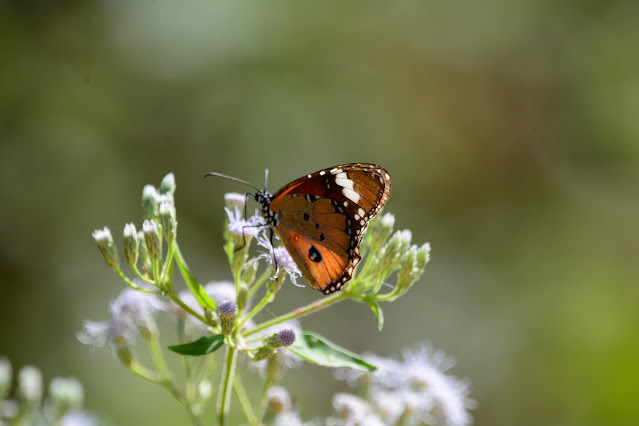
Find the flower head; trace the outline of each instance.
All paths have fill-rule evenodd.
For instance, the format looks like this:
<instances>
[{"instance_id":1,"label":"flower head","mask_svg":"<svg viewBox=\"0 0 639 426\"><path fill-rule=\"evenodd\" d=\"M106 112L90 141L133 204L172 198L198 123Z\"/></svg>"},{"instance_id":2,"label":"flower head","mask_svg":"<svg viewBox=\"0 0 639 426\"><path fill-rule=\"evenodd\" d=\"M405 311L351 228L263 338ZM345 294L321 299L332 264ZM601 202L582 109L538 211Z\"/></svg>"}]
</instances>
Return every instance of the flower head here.
<instances>
[{"instance_id":1,"label":"flower head","mask_svg":"<svg viewBox=\"0 0 639 426\"><path fill-rule=\"evenodd\" d=\"M454 364L453 360L440 351L433 352L429 346L422 346L416 350L404 352L402 361L370 355L365 357L367 361L379 368L371 373L357 372L353 370L338 370L335 378L347 380L350 386L360 385L365 378L370 386L370 392L377 414L387 423L392 423L403 414L426 423L439 423L456 426L464 426L473 422L468 410L475 407L475 401L469 398L470 382L445 374Z\"/></svg>"},{"instance_id":2,"label":"flower head","mask_svg":"<svg viewBox=\"0 0 639 426\"><path fill-rule=\"evenodd\" d=\"M236 247L243 247L253 238L258 234L265 224L264 220L257 212L247 220L243 218L239 208L236 207L232 209L225 207L229 222L228 226L228 230L233 242Z\"/></svg>"},{"instance_id":3,"label":"flower head","mask_svg":"<svg viewBox=\"0 0 639 426\"><path fill-rule=\"evenodd\" d=\"M224 194L225 205L230 209L234 209L237 208L238 210L243 209L246 203L246 195L238 193L233 192Z\"/></svg>"},{"instance_id":4,"label":"flower head","mask_svg":"<svg viewBox=\"0 0 639 426\"><path fill-rule=\"evenodd\" d=\"M288 274L292 283L299 287L303 287L303 285L297 283L297 278L301 276L301 272L291 256L288 252L285 247L274 248L270 240L262 233L257 236L257 242L261 247L265 248L269 251L259 255L257 259L267 259L272 266L277 268L276 272L276 276L279 277L280 272L284 272Z\"/></svg>"},{"instance_id":5,"label":"flower head","mask_svg":"<svg viewBox=\"0 0 639 426\"><path fill-rule=\"evenodd\" d=\"M166 304L155 295L131 289L124 289L117 298L112 301L109 307L109 321L103 322L84 321L82 330L77 335L78 339L83 343L94 346L103 346L106 342L115 350L132 344L139 333L145 334L156 330L155 316L160 312L166 310Z\"/></svg>"},{"instance_id":6,"label":"flower head","mask_svg":"<svg viewBox=\"0 0 639 426\"><path fill-rule=\"evenodd\" d=\"M99 229L94 231L92 235L108 266L114 269L119 269L119 261L117 252L109 227L104 227L103 229Z\"/></svg>"}]
</instances>

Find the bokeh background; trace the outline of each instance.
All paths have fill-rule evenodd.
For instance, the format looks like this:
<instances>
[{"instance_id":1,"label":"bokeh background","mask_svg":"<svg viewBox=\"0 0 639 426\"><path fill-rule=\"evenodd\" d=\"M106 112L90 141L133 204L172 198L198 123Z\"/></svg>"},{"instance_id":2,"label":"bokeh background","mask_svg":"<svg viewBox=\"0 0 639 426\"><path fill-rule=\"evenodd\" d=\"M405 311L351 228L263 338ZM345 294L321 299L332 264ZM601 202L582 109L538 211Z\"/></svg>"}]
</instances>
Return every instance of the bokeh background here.
<instances>
[{"instance_id":1,"label":"bokeh background","mask_svg":"<svg viewBox=\"0 0 639 426\"><path fill-rule=\"evenodd\" d=\"M408 296L385 306L386 324L381 334L368 307L348 302L303 320L303 326L355 351L397 356L405 348L428 342L458 359L452 374L471 378L478 407L473 413L477 425L639 425L639 38L639 3L630 1L339 2L37 2L5 1L0 4L0 350L17 368L28 363L42 368L46 381L55 375L76 376L84 382L88 409L115 425L187 423L181 408L166 392L130 375L106 349L91 352L74 337L84 319L105 320L108 303L123 287L104 263L89 234L97 227L110 226L118 242L125 222L141 223L140 196L144 183L156 184L170 171L176 174L180 244L194 272L203 281L230 277L221 248L222 194L245 189L231 182L201 179L207 170L228 173L262 185L265 167L270 169L270 190L310 172L344 162L375 162L387 167L393 178L392 196L385 210L395 213L398 227L412 229L415 243L432 242L432 263ZM284 383L296 396L303 418L329 414L331 394L346 388L323 369L307 365L288 374ZM267 317L315 299L317 293L287 284Z\"/></svg>"}]
</instances>

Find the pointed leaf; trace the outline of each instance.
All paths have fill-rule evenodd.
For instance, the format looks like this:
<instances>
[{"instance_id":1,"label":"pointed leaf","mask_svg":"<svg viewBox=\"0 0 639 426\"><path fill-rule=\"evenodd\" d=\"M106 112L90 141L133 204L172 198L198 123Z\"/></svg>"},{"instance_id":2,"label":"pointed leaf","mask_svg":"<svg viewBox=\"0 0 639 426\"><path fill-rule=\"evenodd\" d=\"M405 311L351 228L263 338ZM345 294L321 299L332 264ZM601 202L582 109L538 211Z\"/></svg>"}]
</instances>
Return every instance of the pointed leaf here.
<instances>
[{"instance_id":1,"label":"pointed leaf","mask_svg":"<svg viewBox=\"0 0 639 426\"><path fill-rule=\"evenodd\" d=\"M199 356L208 354L220 348L224 343L224 335L222 334L211 336L204 336L192 342L184 344L169 346L168 349L179 354L193 356Z\"/></svg>"},{"instance_id":2,"label":"pointed leaf","mask_svg":"<svg viewBox=\"0 0 639 426\"><path fill-rule=\"evenodd\" d=\"M201 306L210 310L211 311L215 311L216 305L213 299L207 294L202 286L193 275L192 275L183 259L183 258L176 244L176 261L183 277L188 287L200 305Z\"/></svg>"},{"instance_id":3,"label":"pointed leaf","mask_svg":"<svg viewBox=\"0 0 639 426\"><path fill-rule=\"evenodd\" d=\"M336 368L341 367L346 367L364 371L373 371L378 368L368 363L359 356L331 342L320 336L313 333L305 332L296 339L295 343L287 348L302 358L311 363L323 366Z\"/></svg>"},{"instance_id":4,"label":"pointed leaf","mask_svg":"<svg viewBox=\"0 0 639 426\"><path fill-rule=\"evenodd\" d=\"M383 312L381 308L378 303L374 300L366 300L366 303L370 306L377 318L378 322L378 331L382 331L383 326L384 322L384 317Z\"/></svg>"}]
</instances>

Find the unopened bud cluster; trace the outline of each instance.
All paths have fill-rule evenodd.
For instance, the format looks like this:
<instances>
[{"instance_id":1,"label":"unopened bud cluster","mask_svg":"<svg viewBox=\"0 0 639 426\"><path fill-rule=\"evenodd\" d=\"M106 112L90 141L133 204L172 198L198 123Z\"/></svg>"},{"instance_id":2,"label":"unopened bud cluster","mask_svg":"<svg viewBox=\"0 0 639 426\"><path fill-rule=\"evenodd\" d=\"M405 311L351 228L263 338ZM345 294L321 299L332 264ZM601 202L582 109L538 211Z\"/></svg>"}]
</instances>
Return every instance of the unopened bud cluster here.
<instances>
[{"instance_id":1,"label":"unopened bud cluster","mask_svg":"<svg viewBox=\"0 0 639 426\"><path fill-rule=\"evenodd\" d=\"M408 230L393 231L395 217L389 213L372 220L364 242L363 251L367 257L364 263L364 276L358 276L354 283L348 283L346 287L356 297L366 295L367 298L374 294L374 299L392 301L407 291L422 274L430 256L430 247L428 243L421 246L411 245L412 233ZM392 291L384 293L379 293L383 286L394 272L398 277Z\"/></svg>"},{"instance_id":2,"label":"unopened bud cluster","mask_svg":"<svg viewBox=\"0 0 639 426\"><path fill-rule=\"evenodd\" d=\"M151 185L145 185L141 201L144 219L139 232L133 223L126 224L122 233L124 256L128 265L138 274L137 263L141 262L143 272L152 275L153 267L153 262L161 261L163 254L163 239L172 245L175 241L177 232L177 221L173 195L176 187L174 175L170 173L163 179L159 189ZM108 266L121 273L117 249L114 243L110 230L106 227L95 231L92 235ZM157 282L156 286L162 289L163 283Z\"/></svg>"}]
</instances>

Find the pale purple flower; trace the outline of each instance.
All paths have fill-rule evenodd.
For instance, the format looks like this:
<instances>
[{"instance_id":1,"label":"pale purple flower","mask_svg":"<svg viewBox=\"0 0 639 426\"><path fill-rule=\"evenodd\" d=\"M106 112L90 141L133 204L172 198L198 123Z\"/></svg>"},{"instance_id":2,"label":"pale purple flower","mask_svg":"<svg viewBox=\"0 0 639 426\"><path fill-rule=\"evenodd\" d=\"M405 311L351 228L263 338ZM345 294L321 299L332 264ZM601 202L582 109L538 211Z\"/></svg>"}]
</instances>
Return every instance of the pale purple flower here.
<instances>
[{"instance_id":1,"label":"pale purple flower","mask_svg":"<svg viewBox=\"0 0 639 426\"><path fill-rule=\"evenodd\" d=\"M405 368L404 373L407 384L417 394L431 401L432 407L436 417L446 424L456 426L472 424L472 418L467 410L476 407L476 402L469 398L470 384L468 380L460 380L453 376L444 374L448 370L454 365L454 360L447 357L442 351L433 352L430 347L423 346L415 351L405 351L403 355Z\"/></svg>"},{"instance_id":2,"label":"pale purple flower","mask_svg":"<svg viewBox=\"0 0 639 426\"><path fill-rule=\"evenodd\" d=\"M334 395L332 402L334 408L340 418L339 424L345 426L357 426L361 425L372 426L383 426L384 424L371 407L368 402L354 395L346 393L338 393Z\"/></svg>"},{"instance_id":3,"label":"pale purple flower","mask_svg":"<svg viewBox=\"0 0 639 426\"><path fill-rule=\"evenodd\" d=\"M403 413L410 413L414 419L428 423L441 423L453 426L464 426L473 423L468 410L476 407L476 402L469 398L470 384L468 380L460 380L453 376L445 374L455 363L441 351L434 352L429 346L423 346L413 351L405 351L401 361L370 355L364 357L369 362L379 368L373 372L341 369L335 372L336 378L345 380L354 388L361 380L368 379L370 387L370 394L378 415L387 423L391 423Z\"/></svg>"},{"instance_id":4,"label":"pale purple flower","mask_svg":"<svg viewBox=\"0 0 639 426\"><path fill-rule=\"evenodd\" d=\"M265 225L265 220L256 211L254 215L245 220L242 216L240 209L236 207L232 210L226 206L225 209L229 220L228 229L235 238L247 241L256 236L262 230Z\"/></svg>"},{"instance_id":5,"label":"pale purple flower","mask_svg":"<svg viewBox=\"0 0 639 426\"><path fill-rule=\"evenodd\" d=\"M132 343L137 335L141 332L152 331L156 329L155 316L167 309L165 302L156 295L127 288L121 292L119 296L109 304L109 320L105 322L84 321L83 328L77 336L81 343L96 346L103 346L106 342L117 347Z\"/></svg>"},{"instance_id":6,"label":"pale purple flower","mask_svg":"<svg viewBox=\"0 0 639 426\"><path fill-rule=\"evenodd\" d=\"M257 236L257 244L268 250L268 251L259 255L257 259L264 259L268 260L271 266L277 266L276 277L283 271L288 274L292 283L300 288L305 286L297 283L297 278L301 277L301 272L288 252L285 247L280 247L274 248L269 239L262 233Z\"/></svg>"}]
</instances>

